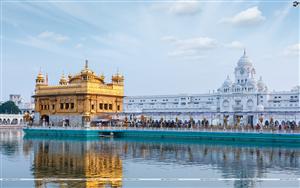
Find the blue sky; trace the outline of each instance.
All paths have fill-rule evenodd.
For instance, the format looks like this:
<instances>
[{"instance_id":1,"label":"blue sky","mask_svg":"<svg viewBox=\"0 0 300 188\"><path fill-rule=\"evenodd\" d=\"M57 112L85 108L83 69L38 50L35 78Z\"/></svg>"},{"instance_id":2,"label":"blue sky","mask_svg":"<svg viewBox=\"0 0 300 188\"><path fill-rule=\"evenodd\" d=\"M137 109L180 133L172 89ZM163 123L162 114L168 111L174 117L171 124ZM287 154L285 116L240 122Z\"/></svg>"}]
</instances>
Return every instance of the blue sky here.
<instances>
[{"instance_id":1,"label":"blue sky","mask_svg":"<svg viewBox=\"0 0 300 188\"><path fill-rule=\"evenodd\" d=\"M34 90L34 80L40 69L45 73L49 73L49 84L57 84L62 73L69 74L77 73L83 68L85 58L89 60L90 67L98 74L103 73L109 83L112 74L119 70L125 77L125 95L133 95L177 94L186 93L207 93L220 87L228 74L233 80L233 71L245 47L256 69L257 77L261 74L270 90L289 90L294 86L299 85L299 8L294 8L291 1L256 2L246 1L231 3L227 1L205 2L188 1L150 2L57 2L16 2L2 1L2 42L1 99L7 99L10 93L21 94L28 101Z\"/></svg>"}]
</instances>

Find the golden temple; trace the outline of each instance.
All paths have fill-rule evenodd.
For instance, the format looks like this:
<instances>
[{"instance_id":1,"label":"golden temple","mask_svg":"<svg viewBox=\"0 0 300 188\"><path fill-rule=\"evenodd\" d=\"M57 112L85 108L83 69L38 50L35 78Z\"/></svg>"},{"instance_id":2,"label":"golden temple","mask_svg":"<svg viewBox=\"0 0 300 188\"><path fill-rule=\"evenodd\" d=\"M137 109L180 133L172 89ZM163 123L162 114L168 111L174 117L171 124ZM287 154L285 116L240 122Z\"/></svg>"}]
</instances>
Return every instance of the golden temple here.
<instances>
[{"instance_id":1,"label":"golden temple","mask_svg":"<svg viewBox=\"0 0 300 188\"><path fill-rule=\"evenodd\" d=\"M45 77L40 71L36 79L35 94L33 95L35 103L35 122L41 124L41 123L48 124L56 124L75 126L81 126L95 118L108 114L114 114L122 111L123 107L124 89L124 77L118 73L112 76L111 83L105 83L105 79L104 75L96 75L88 66L88 61L86 60L84 69L79 73L74 75L70 75L66 78L63 74L59 81L59 85L52 86L48 85L48 75Z\"/></svg>"}]
</instances>

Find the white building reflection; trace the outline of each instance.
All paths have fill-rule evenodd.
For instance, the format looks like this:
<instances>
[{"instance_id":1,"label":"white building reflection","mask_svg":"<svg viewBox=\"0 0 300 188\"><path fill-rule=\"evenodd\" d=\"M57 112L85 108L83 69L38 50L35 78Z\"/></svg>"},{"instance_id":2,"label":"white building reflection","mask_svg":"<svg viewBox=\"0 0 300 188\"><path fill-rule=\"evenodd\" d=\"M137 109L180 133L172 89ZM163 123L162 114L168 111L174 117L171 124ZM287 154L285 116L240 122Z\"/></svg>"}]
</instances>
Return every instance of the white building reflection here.
<instances>
[{"instance_id":1,"label":"white building reflection","mask_svg":"<svg viewBox=\"0 0 300 188\"><path fill-rule=\"evenodd\" d=\"M243 143L215 142L204 143L182 142L148 141L123 139L117 140L97 140L93 141L65 140L47 140L26 138L24 142L24 147L30 147L34 152L34 159L32 167L32 172L35 178L108 178L108 180L102 182L89 180L85 181L77 182L72 181L68 182L54 181L50 182L36 181L36 187L42 187L50 183L58 184L61 186L65 184L75 187L102 187L106 186L115 187L121 187L123 175L123 161L129 160L138 163L169 165L198 166L204 166L215 169L221 173L224 178L236 178L241 179L234 182L235 187L250 187L256 184L254 178L265 178L266 173L279 169L295 175L299 175L300 161L300 148L294 145L282 147L279 145L265 146L254 143L247 144Z\"/></svg>"}]
</instances>

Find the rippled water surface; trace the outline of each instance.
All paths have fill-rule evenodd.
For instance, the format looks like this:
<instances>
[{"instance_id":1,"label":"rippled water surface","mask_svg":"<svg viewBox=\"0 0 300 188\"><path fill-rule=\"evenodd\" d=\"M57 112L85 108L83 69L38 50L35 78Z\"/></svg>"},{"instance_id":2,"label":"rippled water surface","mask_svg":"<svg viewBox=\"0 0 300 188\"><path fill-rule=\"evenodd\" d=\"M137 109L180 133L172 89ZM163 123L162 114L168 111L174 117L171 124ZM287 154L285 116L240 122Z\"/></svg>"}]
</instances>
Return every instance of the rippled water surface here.
<instances>
[{"instance_id":1,"label":"rippled water surface","mask_svg":"<svg viewBox=\"0 0 300 188\"><path fill-rule=\"evenodd\" d=\"M222 142L181 140L165 140L137 139L131 138L125 139L100 138L85 140L77 138L56 138L26 137L21 130L5 130L0 130L1 182L1 187L124 187L300 187L300 145L284 144Z\"/></svg>"}]
</instances>

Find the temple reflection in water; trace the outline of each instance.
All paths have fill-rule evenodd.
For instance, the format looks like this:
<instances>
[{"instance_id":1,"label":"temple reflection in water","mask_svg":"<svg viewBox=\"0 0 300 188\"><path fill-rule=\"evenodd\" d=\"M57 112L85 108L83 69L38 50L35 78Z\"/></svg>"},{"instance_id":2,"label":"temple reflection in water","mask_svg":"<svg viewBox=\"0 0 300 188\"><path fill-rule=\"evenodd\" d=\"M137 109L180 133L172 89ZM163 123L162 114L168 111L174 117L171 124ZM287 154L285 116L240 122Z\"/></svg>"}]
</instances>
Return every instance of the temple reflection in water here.
<instances>
[{"instance_id":1,"label":"temple reflection in water","mask_svg":"<svg viewBox=\"0 0 300 188\"><path fill-rule=\"evenodd\" d=\"M300 174L299 170L300 166L300 148L296 146L258 146L254 144L249 145L232 143L199 143L185 142L141 141L125 139L101 139L93 141L55 140L32 139L26 138L23 146L33 148L34 152L34 157L32 167L33 177L38 179L35 182L36 187L43 187L48 184L56 184L62 187L66 186L79 187L121 187L123 178L141 178L139 177L127 177L124 173L123 161L130 161L134 163L168 165L179 165L183 167L195 167L199 166L199 173L203 166L208 169L213 169L222 176L220 178L238 178L233 183L233 187L251 187L256 185L255 178L266 178L268 173L275 171L287 171L296 177ZM88 178L84 181L55 181L54 178ZM164 175L152 174L151 178L160 178ZM46 180L42 181L39 179L51 178L51 180ZM96 178L106 178L102 181Z\"/></svg>"},{"instance_id":2,"label":"temple reflection in water","mask_svg":"<svg viewBox=\"0 0 300 188\"><path fill-rule=\"evenodd\" d=\"M122 187L122 160L117 154L109 151L99 150L98 142L94 142L68 141L43 141L39 142L33 141L34 155L32 169L35 180L35 187L46 187L46 185L58 184L61 187L108 187L106 186L115 187ZM46 180L40 180L50 178L50 181Z\"/></svg>"}]
</instances>

